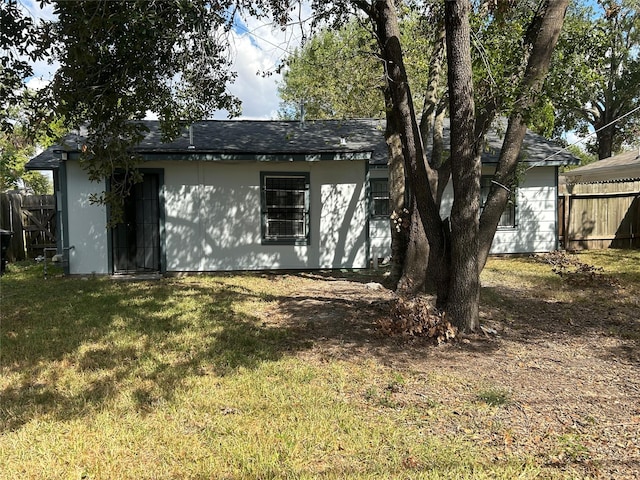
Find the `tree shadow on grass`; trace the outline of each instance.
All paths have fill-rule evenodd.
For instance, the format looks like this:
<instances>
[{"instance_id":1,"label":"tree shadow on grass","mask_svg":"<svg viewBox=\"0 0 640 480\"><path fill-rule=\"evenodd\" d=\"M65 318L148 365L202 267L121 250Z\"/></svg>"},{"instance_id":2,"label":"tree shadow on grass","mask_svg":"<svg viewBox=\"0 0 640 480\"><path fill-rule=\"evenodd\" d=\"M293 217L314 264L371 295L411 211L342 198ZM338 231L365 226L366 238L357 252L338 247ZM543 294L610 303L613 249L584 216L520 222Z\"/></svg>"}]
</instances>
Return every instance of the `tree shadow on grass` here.
<instances>
[{"instance_id":1,"label":"tree shadow on grass","mask_svg":"<svg viewBox=\"0 0 640 480\"><path fill-rule=\"evenodd\" d=\"M602 349L602 358L617 356L631 363L640 364L640 308L633 296L620 291L615 286L594 284L587 286L573 286L563 283L556 288L565 292L564 300L557 300L553 294L505 285L483 288L482 301L484 308L489 311L495 323L504 329L504 335L508 335L512 340L526 344L538 344L546 342L577 341L594 344L594 348ZM599 339L607 338L614 339L618 345L605 347L599 345Z\"/></svg>"},{"instance_id":2,"label":"tree shadow on grass","mask_svg":"<svg viewBox=\"0 0 640 480\"><path fill-rule=\"evenodd\" d=\"M36 417L49 416L64 420L82 416L114 401L125 392L129 392L135 409L144 412L167 400L191 377L207 375L227 376L242 368L253 369L263 362L276 361L292 347L288 342L289 332L285 329L264 328L260 317L239 311L238 306L245 302L264 301L264 295L221 282L187 282L164 280L158 282L120 283L102 280L59 279L40 285L56 295L21 298L20 292L35 289L32 283L15 281L3 289L13 299L3 305L1 368L5 379L0 395L0 431L15 430ZM21 308L28 299L29 309Z\"/></svg>"},{"instance_id":3,"label":"tree shadow on grass","mask_svg":"<svg viewBox=\"0 0 640 480\"><path fill-rule=\"evenodd\" d=\"M384 271L375 271L364 275L359 272L318 272L296 274L302 279L311 279L315 282L311 288L302 288L294 295L286 295L278 298L279 324L288 328L295 336L301 345L310 344L328 358L347 358L355 356L372 357L380 359L382 363L422 361L429 357L439 356L450 348L462 348L457 342L436 348L437 342L434 338L406 335L396 335L390 336L382 331L379 322L388 319L391 311L391 302L396 298L394 293L382 286L385 280ZM479 352L492 352L497 346L486 337L476 337L464 343L464 349Z\"/></svg>"},{"instance_id":4,"label":"tree shadow on grass","mask_svg":"<svg viewBox=\"0 0 640 480\"><path fill-rule=\"evenodd\" d=\"M21 281L4 284L1 366L4 380L0 396L0 431L15 430L37 417L48 416L63 420L81 417L119 400L125 391L130 393L132 408L145 414L171 398L192 377L233 375L240 369L254 369L263 363L277 361L284 356L309 351L327 360L358 356L379 358L382 364L421 361L461 354L490 355L499 353L500 340L479 334L467 341L432 349L433 340L384 336L377 327L377 320L389 313L390 291L366 285L374 281L370 276L297 274L300 282L313 280L313 284L272 293L242 284L242 276L223 275L193 279L165 279L158 282L120 283L103 280L56 279L45 282ZM555 302L521 288L501 286L483 288L483 310L501 330L501 337L527 344L561 336L577 338L610 333L614 327L632 334L613 354L638 363L638 316L634 317L632 305L621 301L602 314L592 314L599 296L611 296L610 292L595 291L582 296L584 301ZM266 282L279 281L280 275L255 275ZM28 292L39 291L36 297Z\"/></svg>"}]
</instances>

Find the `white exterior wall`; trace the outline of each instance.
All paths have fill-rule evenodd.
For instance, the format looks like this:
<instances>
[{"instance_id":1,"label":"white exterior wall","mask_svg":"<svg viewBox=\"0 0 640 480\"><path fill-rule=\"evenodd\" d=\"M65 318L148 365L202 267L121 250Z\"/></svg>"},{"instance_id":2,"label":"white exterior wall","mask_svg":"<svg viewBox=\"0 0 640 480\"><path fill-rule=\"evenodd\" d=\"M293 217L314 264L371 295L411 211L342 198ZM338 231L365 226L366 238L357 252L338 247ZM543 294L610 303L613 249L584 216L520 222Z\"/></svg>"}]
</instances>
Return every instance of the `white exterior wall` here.
<instances>
[{"instance_id":1,"label":"white exterior wall","mask_svg":"<svg viewBox=\"0 0 640 480\"><path fill-rule=\"evenodd\" d=\"M557 249L557 200L556 171L555 167L536 167L527 171L524 178L519 187L516 205L516 228L499 228L495 235L490 254L549 252Z\"/></svg>"},{"instance_id":2,"label":"white exterior wall","mask_svg":"<svg viewBox=\"0 0 640 480\"><path fill-rule=\"evenodd\" d=\"M557 249L557 201L556 172L555 167L536 167L527 171L518 189L516 217L517 226L513 228L500 227L496 232L490 253L495 254L503 254L547 252ZM370 233L372 245L380 245L380 251L390 254L391 235L388 222L376 221L371 222ZM453 190L450 181L443 195L441 214L442 218L449 217L453 200ZM493 174L493 170L485 169L482 174L488 175ZM379 175L386 176L386 171L382 170Z\"/></svg>"},{"instance_id":3,"label":"white exterior wall","mask_svg":"<svg viewBox=\"0 0 640 480\"><path fill-rule=\"evenodd\" d=\"M367 268L372 255L385 258L391 254L389 219L369 219L367 192L365 187L366 165L364 161L226 163L208 162L167 161L145 163L144 168L160 168L164 169L163 204L165 218L164 242L161 246L165 254L167 271L208 271L231 270L339 268ZM517 228L500 228L496 234L490 253L525 253L551 251L557 248L556 219L557 204L554 167L537 167L528 171L518 190ZM89 204L89 195L104 190L104 183L90 183L76 162L68 161L66 165L67 185L67 218L70 270L70 274L109 274L107 217L105 207ZM260 172L291 172L310 173L310 245L261 245L261 205ZM447 216L451 208L452 188L449 184L443 198L442 215ZM386 170L371 170L370 177L378 178L387 176Z\"/></svg>"},{"instance_id":4,"label":"white exterior wall","mask_svg":"<svg viewBox=\"0 0 640 480\"><path fill-rule=\"evenodd\" d=\"M361 268L368 267L368 215L365 183L366 161L284 162L275 163L261 162L227 163L209 162L163 161L144 163L143 168L159 168L164 170L164 185L161 192L161 206L164 210L164 242L161 247L166 255L166 271L207 271L273 269ZM109 274L107 217L105 207L89 205L89 194L104 191L104 183L91 183L76 162L67 162L68 231L70 244L75 247L70 252L70 274ZM310 173L310 245L261 245L261 201L260 172L291 172Z\"/></svg>"},{"instance_id":5,"label":"white exterior wall","mask_svg":"<svg viewBox=\"0 0 640 480\"><path fill-rule=\"evenodd\" d=\"M498 227L490 250L490 254L510 254L544 252L554 251L557 247L557 232L556 228L557 208L556 167L535 167L525 173L517 190L516 211L516 228ZM445 191L441 208L441 214L443 218L449 216L453 199L453 190L450 182ZM483 169L483 175L493 175L493 169Z\"/></svg>"},{"instance_id":6,"label":"white exterior wall","mask_svg":"<svg viewBox=\"0 0 640 480\"><path fill-rule=\"evenodd\" d=\"M74 160L65 162L67 183L66 188L67 213L66 215L69 243L69 263L69 273L74 274L108 274L108 237L106 208L102 205L91 204L89 198L92 193L99 193L105 190L104 182L89 182L86 174Z\"/></svg>"},{"instance_id":7,"label":"white exterior wall","mask_svg":"<svg viewBox=\"0 0 640 480\"><path fill-rule=\"evenodd\" d=\"M364 179L366 165L364 161L350 161L259 163L178 162L146 162L144 168L164 168L165 246L167 271L198 271L326 268L363 268L367 266L367 217ZM261 245L261 201L260 172L308 172L310 176L310 245Z\"/></svg>"}]
</instances>

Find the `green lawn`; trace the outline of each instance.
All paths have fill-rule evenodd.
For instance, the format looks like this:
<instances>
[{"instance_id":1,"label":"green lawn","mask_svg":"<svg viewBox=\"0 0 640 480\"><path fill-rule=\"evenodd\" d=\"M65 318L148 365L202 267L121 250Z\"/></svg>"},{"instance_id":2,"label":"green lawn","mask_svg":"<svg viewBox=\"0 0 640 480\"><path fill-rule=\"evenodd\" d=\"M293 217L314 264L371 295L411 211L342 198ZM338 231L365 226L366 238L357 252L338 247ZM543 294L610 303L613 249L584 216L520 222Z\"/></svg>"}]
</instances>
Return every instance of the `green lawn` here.
<instances>
[{"instance_id":1,"label":"green lawn","mask_svg":"<svg viewBox=\"0 0 640 480\"><path fill-rule=\"evenodd\" d=\"M291 326L265 321L266 312L272 312L301 281L297 276L229 275L177 277L141 282L120 282L105 278L42 278L42 266L12 265L1 280L0 371L0 479L117 479L217 478L221 479L340 478L457 479L580 478L570 467L556 468L533 451L526 455L480 442L474 430L440 428L463 411L479 410L492 415L511 404L508 390L486 386L452 406L440 399L406 395L401 402L395 392L420 384L453 392L460 388L455 377L439 375L437 369L427 376L379 356L357 355L318 359L302 353L316 349L316 339L302 339ZM588 258L617 266L629 281L640 283L640 255L633 256L635 264L627 265L605 252ZM493 278L510 275L525 260L499 261L487 270ZM529 281L557 281L552 273L538 273L539 263L525 272ZM479 428L493 428L503 436L505 428L484 426ZM502 262L515 262L504 268Z\"/></svg>"}]
</instances>

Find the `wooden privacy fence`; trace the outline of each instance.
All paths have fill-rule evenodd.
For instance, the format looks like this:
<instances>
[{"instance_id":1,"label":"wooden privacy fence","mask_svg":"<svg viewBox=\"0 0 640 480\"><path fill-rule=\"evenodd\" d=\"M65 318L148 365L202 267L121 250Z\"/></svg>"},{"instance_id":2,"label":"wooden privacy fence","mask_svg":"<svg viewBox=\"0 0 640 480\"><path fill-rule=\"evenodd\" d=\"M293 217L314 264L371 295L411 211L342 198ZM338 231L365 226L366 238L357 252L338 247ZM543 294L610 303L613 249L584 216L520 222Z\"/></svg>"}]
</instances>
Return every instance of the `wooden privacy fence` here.
<instances>
[{"instance_id":1,"label":"wooden privacy fence","mask_svg":"<svg viewBox=\"0 0 640 480\"><path fill-rule=\"evenodd\" d=\"M44 254L44 248L56 248L56 214L55 197L51 195L25 195L11 192L0 194L0 228L14 232L6 255L9 261L23 260L29 258L34 258Z\"/></svg>"},{"instance_id":2,"label":"wooden privacy fence","mask_svg":"<svg viewBox=\"0 0 640 480\"><path fill-rule=\"evenodd\" d=\"M600 249L609 248L640 248L640 182L630 182L581 184L569 186L566 194L559 196L558 204L559 243L567 250Z\"/></svg>"}]
</instances>

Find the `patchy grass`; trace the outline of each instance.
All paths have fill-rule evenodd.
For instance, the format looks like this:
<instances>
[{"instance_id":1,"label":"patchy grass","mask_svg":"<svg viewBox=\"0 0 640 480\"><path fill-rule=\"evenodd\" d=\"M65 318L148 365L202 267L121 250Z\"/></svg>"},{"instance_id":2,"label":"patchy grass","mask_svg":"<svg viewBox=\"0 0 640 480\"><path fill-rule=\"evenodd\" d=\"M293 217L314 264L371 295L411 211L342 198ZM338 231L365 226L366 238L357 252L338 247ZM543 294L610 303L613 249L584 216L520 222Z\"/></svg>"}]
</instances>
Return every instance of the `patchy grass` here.
<instances>
[{"instance_id":1,"label":"patchy grass","mask_svg":"<svg viewBox=\"0 0 640 480\"><path fill-rule=\"evenodd\" d=\"M511 395L509 391L506 389L494 387L489 387L483 389L476 394L478 400L485 403L490 406L504 406L509 404Z\"/></svg>"},{"instance_id":2,"label":"patchy grass","mask_svg":"<svg viewBox=\"0 0 640 480\"><path fill-rule=\"evenodd\" d=\"M0 478L103 479L183 478L470 479L596 478L603 471L600 441L614 435L630 459L636 447L620 430L600 431L604 424L625 423L633 435L640 412L616 410L597 388L607 389L620 405L634 405L611 379L627 374L627 386L638 385L633 373L633 352L626 352L631 366L623 371L609 363L599 370L585 364L595 380L591 385L577 369L589 354L606 355L603 339L636 343L636 328L628 324L640 282L640 256L631 252L581 254L580 260L602 264L624 284L625 296L594 285L583 292L570 287L543 262L530 259L493 259L483 274L483 322L500 332L494 340L482 336L443 347L381 336L374 323L384 312L364 284L377 279L368 272L335 278L330 274L243 274L168 278L153 282L118 282L103 278L42 278L42 266L12 265L0 282L2 321L0 328ZM594 315L580 315L573 301L586 302L589 310L597 299L607 303L595 315L596 320L606 313L608 321L595 324ZM580 346L584 333L598 336L602 351ZM560 333L571 339L570 354L551 346ZM585 409L566 410L577 392ZM541 315L552 315L555 321L543 323ZM619 363L626 350L614 351Z\"/></svg>"}]
</instances>

